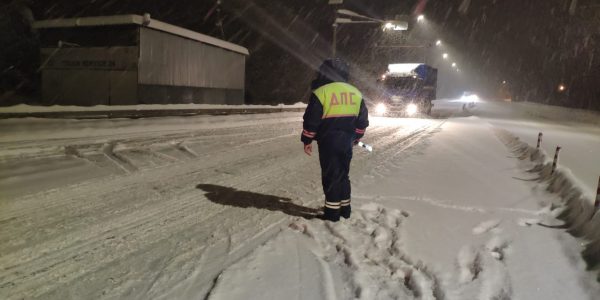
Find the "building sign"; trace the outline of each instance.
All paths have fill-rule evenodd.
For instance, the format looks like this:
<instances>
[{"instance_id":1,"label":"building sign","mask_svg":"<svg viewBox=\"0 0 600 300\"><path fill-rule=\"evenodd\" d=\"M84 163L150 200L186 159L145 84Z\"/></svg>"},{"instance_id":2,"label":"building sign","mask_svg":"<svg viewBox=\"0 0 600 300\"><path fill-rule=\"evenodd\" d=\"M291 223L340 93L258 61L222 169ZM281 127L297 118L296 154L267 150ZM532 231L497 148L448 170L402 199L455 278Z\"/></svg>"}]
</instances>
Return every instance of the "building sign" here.
<instances>
[{"instance_id":1,"label":"building sign","mask_svg":"<svg viewBox=\"0 0 600 300\"><path fill-rule=\"evenodd\" d=\"M136 70L138 61L138 47L111 47L109 48L44 48L41 50L42 58L42 69L81 69L114 70Z\"/></svg>"},{"instance_id":2,"label":"building sign","mask_svg":"<svg viewBox=\"0 0 600 300\"><path fill-rule=\"evenodd\" d=\"M62 68L60 67L69 68L105 68L112 69L116 67L116 63L114 60L110 61L105 61L107 60L102 61L82 60L50 60L46 66L49 67L55 67Z\"/></svg>"}]
</instances>

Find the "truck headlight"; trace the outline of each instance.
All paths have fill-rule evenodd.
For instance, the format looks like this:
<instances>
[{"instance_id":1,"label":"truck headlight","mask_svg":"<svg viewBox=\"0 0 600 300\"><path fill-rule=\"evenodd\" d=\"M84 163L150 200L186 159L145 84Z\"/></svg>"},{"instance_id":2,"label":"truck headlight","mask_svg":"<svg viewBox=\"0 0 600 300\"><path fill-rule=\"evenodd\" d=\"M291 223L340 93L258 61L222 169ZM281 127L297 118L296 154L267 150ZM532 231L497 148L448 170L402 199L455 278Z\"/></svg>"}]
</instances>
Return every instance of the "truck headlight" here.
<instances>
[{"instance_id":1,"label":"truck headlight","mask_svg":"<svg viewBox=\"0 0 600 300\"><path fill-rule=\"evenodd\" d=\"M411 103L409 104L408 104L406 108L406 112L408 116L412 116L418 113L418 106L415 104Z\"/></svg>"},{"instance_id":2,"label":"truck headlight","mask_svg":"<svg viewBox=\"0 0 600 300\"><path fill-rule=\"evenodd\" d=\"M387 112L387 108L385 104L383 103L379 103L375 108L375 110L376 114L381 115L385 114Z\"/></svg>"}]
</instances>

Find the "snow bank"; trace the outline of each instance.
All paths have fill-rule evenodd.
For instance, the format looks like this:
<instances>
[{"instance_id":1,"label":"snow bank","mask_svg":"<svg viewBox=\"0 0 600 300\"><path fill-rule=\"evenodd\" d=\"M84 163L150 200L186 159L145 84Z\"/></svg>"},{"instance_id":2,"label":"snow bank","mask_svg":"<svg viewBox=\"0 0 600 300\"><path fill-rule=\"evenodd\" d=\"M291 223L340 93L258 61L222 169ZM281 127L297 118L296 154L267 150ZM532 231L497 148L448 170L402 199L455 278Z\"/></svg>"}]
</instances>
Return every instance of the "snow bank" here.
<instances>
[{"instance_id":1,"label":"snow bank","mask_svg":"<svg viewBox=\"0 0 600 300\"><path fill-rule=\"evenodd\" d=\"M564 227L568 229L569 233L586 241L582 255L591 270L600 266L600 213L596 213L592 199L585 197L580 184L568 168L558 166L556 170L552 173L552 158L544 151L533 147L506 131L497 129L498 136L520 160L524 162L524 166L528 167L527 172L538 175L538 177L526 180L546 184L548 191L558 195L557 200L552 203L551 209L552 213L565 222Z\"/></svg>"},{"instance_id":2,"label":"snow bank","mask_svg":"<svg viewBox=\"0 0 600 300\"><path fill-rule=\"evenodd\" d=\"M600 112L562 107L529 102L514 102L510 104L532 117L540 119L549 119L555 121L562 121L575 122L590 123L600 125Z\"/></svg>"},{"instance_id":3,"label":"snow bank","mask_svg":"<svg viewBox=\"0 0 600 300\"><path fill-rule=\"evenodd\" d=\"M87 106L63 106L59 105L47 106L37 106L22 104L5 107L0 107L0 113L37 113L60 112L87 112L110 111L133 111L156 110L190 110L213 109L259 109L282 108L305 108L306 104L300 102L292 105L285 105L281 104L277 105L225 105L203 104L158 104L136 105L111 106L107 105Z\"/></svg>"}]
</instances>

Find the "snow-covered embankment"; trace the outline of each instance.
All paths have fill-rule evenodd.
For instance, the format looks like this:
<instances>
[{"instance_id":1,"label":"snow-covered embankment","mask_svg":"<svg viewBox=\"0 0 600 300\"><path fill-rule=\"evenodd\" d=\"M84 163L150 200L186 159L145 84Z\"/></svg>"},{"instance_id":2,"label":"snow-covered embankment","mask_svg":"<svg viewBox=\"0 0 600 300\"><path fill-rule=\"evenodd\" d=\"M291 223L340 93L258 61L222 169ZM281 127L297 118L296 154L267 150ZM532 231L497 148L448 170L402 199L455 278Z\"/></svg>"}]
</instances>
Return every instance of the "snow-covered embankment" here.
<instances>
[{"instance_id":1,"label":"snow-covered embankment","mask_svg":"<svg viewBox=\"0 0 600 300\"><path fill-rule=\"evenodd\" d=\"M509 132L504 130L497 130L498 135L511 151L517 155L529 172L539 176L534 180L547 185L547 191L557 194L559 201L552 202L551 209L554 215L565 222L564 227L573 235L586 241L582 255L591 270L600 267L600 214L595 211L593 200L585 196L577 180L568 168L560 167L553 171L553 160L545 151L531 146Z\"/></svg>"}]
</instances>

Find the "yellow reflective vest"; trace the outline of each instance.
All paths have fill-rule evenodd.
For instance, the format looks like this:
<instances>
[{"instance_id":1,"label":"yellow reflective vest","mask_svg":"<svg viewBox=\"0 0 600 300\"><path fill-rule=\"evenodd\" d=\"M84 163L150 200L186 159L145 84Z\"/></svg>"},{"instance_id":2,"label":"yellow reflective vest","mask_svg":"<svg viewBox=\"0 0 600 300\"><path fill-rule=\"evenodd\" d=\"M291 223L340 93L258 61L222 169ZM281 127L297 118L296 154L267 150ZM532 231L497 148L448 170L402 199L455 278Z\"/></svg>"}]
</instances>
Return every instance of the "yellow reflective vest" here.
<instances>
[{"instance_id":1,"label":"yellow reflective vest","mask_svg":"<svg viewBox=\"0 0 600 300\"><path fill-rule=\"evenodd\" d=\"M362 99L362 94L358 89L348 83L340 82L334 82L320 87L313 92L323 106L323 119L341 117L355 117L359 115Z\"/></svg>"}]
</instances>

